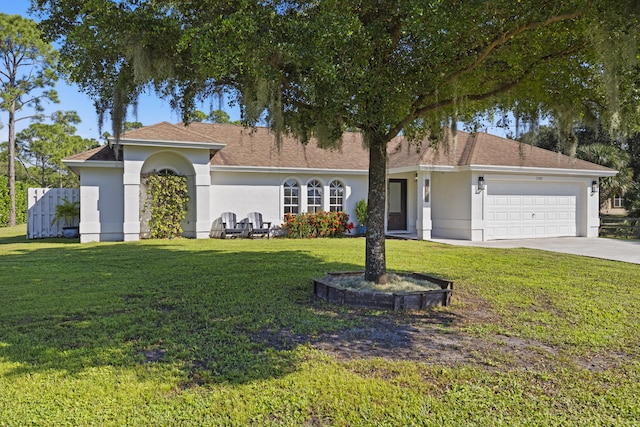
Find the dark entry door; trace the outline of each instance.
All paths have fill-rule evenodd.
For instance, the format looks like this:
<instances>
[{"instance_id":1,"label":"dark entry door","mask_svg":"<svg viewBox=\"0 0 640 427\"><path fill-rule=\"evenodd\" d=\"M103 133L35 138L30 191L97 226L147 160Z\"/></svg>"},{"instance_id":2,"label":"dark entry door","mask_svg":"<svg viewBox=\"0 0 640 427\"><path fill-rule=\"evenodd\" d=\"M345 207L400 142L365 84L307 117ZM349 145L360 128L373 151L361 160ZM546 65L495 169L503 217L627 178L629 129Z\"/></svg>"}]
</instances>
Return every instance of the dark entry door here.
<instances>
[{"instance_id":1,"label":"dark entry door","mask_svg":"<svg viewBox=\"0 0 640 427\"><path fill-rule=\"evenodd\" d=\"M396 230L407 230L407 216L406 212L407 198L407 179L390 179L388 186L388 207L387 230L391 231Z\"/></svg>"}]
</instances>

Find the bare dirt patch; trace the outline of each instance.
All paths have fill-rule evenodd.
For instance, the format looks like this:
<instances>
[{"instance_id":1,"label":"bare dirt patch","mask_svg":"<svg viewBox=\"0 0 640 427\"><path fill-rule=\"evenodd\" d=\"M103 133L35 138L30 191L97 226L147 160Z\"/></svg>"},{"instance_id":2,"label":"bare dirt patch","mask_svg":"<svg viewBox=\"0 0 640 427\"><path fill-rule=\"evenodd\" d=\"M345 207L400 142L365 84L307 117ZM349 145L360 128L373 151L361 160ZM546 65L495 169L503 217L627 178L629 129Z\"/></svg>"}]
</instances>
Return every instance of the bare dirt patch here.
<instances>
[{"instance_id":1,"label":"bare dirt patch","mask_svg":"<svg viewBox=\"0 0 640 427\"><path fill-rule=\"evenodd\" d=\"M600 354L581 358L567 356L563 349L550 344L522 338L497 334L484 334L480 336L467 331L467 327L475 324L498 323L499 318L485 301L474 296L458 294L454 305L446 309L435 309L426 311L398 313L372 313L362 309L351 309L338 315L359 319L358 326L316 336L297 335L283 330L264 331L252 337L276 349L289 349L300 344L305 344L344 360L376 358L415 361L427 364L450 366L470 365L498 371L517 370L546 370L558 365L571 364L593 371L601 371L618 365L632 356Z\"/></svg>"}]
</instances>

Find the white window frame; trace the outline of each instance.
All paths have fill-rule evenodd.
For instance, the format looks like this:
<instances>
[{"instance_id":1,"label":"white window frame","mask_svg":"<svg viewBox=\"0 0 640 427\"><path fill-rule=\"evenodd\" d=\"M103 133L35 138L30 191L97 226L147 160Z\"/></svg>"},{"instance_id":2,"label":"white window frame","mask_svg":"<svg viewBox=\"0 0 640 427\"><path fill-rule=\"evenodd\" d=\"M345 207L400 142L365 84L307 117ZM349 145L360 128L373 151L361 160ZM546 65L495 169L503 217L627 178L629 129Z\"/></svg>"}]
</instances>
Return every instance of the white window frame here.
<instances>
[{"instance_id":1,"label":"white window frame","mask_svg":"<svg viewBox=\"0 0 640 427\"><path fill-rule=\"evenodd\" d=\"M333 212L345 210L346 188L344 182L338 179L333 179L329 184L329 211Z\"/></svg>"},{"instance_id":2,"label":"white window frame","mask_svg":"<svg viewBox=\"0 0 640 427\"><path fill-rule=\"evenodd\" d=\"M323 198L324 188L323 184L320 180L316 179L311 179L307 184L307 212L315 213L316 212L322 211L323 203ZM315 194L311 194L313 190Z\"/></svg>"},{"instance_id":3,"label":"white window frame","mask_svg":"<svg viewBox=\"0 0 640 427\"><path fill-rule=\"evenodd\" d=\"M613 197L612 202L612 207L615 208L624 208L624 198L622 197Z\"/></svg>"},{"instance_id":4,"label":"white window frame","mask_svg":"<svg viewBox=\"0 0 640 427\"><path fill-rule=\"evenodd\" d=\"M285 214L290 213L295 215L300 213L300 195L301 187L299 181L290 177L289 179L285 180L283 184L283 213ZM288 194L289 191L293 190L293 188L297 190L296 194Z\"/></svg>"}]
</instances>

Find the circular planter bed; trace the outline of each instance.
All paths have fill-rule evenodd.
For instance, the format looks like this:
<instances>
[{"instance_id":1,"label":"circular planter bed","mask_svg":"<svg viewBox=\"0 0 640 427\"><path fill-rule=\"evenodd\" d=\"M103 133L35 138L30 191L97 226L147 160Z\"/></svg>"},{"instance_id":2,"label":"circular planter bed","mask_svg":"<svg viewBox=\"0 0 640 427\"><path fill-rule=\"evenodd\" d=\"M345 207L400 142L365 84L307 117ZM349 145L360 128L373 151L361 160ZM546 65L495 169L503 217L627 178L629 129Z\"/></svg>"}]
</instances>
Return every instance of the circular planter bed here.
<instances>
[{"instance_id":1,"label":"circular planter bed","mask_svg":"<svg viewBox=\"0 0 640 427\"><path fill-rule=\"evenodd\" d=\"M347 289L336 283L340 277L347 278L364 274L360 272L333 272L322 278L313 280L314 294L317 298L336 304L379 309L387 309L396 311L403 310L419 310L434 306L449 306L454 282L420 273L403 274L395 273L409 278L428 281L440 287L440 289L430 289L422 291L398 292L363 291Z\"/></svg>"}]
</instances>

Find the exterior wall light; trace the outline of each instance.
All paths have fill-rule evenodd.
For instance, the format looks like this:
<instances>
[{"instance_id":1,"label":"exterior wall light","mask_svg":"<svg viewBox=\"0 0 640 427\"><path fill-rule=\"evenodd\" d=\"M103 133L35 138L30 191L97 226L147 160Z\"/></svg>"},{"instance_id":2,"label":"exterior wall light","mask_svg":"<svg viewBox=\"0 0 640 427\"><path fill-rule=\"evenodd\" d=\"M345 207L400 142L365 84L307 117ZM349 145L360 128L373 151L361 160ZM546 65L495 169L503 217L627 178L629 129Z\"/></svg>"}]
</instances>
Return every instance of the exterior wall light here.
<instances>
[{"instance_id":1,"label":"exterior wall light","mask_svg":"<svg viewBox=\"0 0 640 427\"><path fill-rule=\"evenodd\" d=\"M483 176L481 176L478 178L478 182L477 187L478 191L484 191L485 189L485 180Z\"/></svg>"},{"instance_id":2,"label":"exterior wall light","mask_svg":"<svg viewBox=\"0 0 640 427\"><path fill-rule=\"evenodd\" d=\"M599 188L599 184L597 180L593 180L591 184L591 193L594 194L598 192Z\"/></svg>"}]
</instances>

